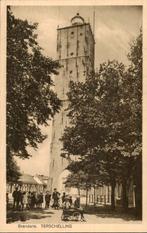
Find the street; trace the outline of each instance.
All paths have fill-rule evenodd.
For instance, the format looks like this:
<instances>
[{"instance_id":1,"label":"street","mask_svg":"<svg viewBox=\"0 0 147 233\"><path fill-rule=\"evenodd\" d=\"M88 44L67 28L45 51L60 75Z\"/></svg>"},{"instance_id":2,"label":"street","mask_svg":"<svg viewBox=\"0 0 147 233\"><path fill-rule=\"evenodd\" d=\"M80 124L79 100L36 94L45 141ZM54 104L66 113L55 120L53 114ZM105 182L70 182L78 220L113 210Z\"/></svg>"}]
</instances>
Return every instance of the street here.
<instances>
[{"instance_id":1,"label":"street","mask_svg":"<svg viewBox=\"0 0 147 233\"><path fill-rule=\"evenodd\" d=\"M84 222L78 221L63 221L61 220L62 210L57 210L51 209L45 210L47 209L33 209L35 210L15 211L9 210L7 214L7 223L22 224L22 223L29 224L56 224L60 223L79 224L83 224L87 223L88 224L115 223L131 223L135 221L135 223L136 223L140 222L136 220L132 215L119 213L109 213L111 212L105 213L107 212L87 213L87 211L84 215L86 221Z\"/></svg>"}]
</instances>

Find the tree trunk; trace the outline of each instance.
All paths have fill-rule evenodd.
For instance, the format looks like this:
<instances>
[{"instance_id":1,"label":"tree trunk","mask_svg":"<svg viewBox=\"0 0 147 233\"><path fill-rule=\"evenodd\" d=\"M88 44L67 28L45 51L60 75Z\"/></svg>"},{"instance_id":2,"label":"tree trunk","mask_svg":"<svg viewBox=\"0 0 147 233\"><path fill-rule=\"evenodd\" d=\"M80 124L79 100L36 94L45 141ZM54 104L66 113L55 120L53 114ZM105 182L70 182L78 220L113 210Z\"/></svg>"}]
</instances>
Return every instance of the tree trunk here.
<instances>
[{"instance_id":1,"label":"tree trunk","mask_svg":"<svg viewBox=\"0 0 147 233\"><path fill-rule=\"evenodd\" d=\"M88 200L88 188L86 188L86 206L87 208Z\"/></svg>"},{"instance_id":2,"label":"tree trunk","mask_svg":"<svg viewBox=\"0 0 147 233\"><path fill-rule=\"evenodd\" d=\"M135 190L135 204L136 214L137 218L141 220L142 218L142 194L140 185L136 185Z\"/></svg>"},{"instance_id":3,"label":"tree trunk","mask_svg":"<svg viewBox=\"0 0 147 233\"><path fill-rule=\"evenodd\" d=\"M137 218L141 220L142 218L142 159L140 156L136 162L136 169L135 173L136 171L135 180L135 204L136 214Z\"/></svg>"},{"instance_id":4,"label":"tree trunk","mask_svg":"<svg viewBox=\"0 0 147 233\"><path fill-rule=\"evenodd\" d=\"M115 208L115 185L116 187L115 181L112 181L111 184L111 209L114 210Z\"/></svg>"},{"instance_id":5,"label":"tree trunk","mask_svg":"<svg viewBox=\"0 0 147 233\"><path fill-rule=\"evenodd\" d=\"M78 187L78 194L80 198L80 187Z\"/></svg>"},{"instance_id":6,"label":"tree trunk","mask_svg":"<svg viewBox=\"0 0 147 233\"><path fill-rule=\"evenodd\" d=\"M95 184L94 187L94 207L96 203L95 202Z\"/></svg>"},{"instance_id":7,"label":"tree trunk","mask_svg":"<svg viewBox=\"0 0 147 233\"><path fill-rule=\"evenodd\" d=\"M127 185L127 181L125 178L122 182L122 206L125 212L126 211L128 210L128 194Z\"/></svg>"}]
</instances>

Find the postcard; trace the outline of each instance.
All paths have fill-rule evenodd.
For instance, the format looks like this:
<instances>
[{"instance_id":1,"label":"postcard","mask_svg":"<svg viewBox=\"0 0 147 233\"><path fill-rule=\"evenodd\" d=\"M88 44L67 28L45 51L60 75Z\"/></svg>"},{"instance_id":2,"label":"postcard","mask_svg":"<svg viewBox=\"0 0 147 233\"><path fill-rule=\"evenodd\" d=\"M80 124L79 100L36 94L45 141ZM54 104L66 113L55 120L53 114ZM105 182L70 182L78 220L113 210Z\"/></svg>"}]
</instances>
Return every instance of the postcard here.
<instances>
[{"instance_id":1,"label":"postcard","mask_svg":"<svg viewBox=\"0 0 147 233\"><path fill-rule=\"evenodd\" d=\"M147 189L146 185L147 163L145 155L147 151L146 140L147 101L146 66L147 59L146 38L147 5L145 1L141 0L112 1L108 0L77 1L55 0L33 1L1 0L1 64L1 155L0 171L1 183L1 200L0 232L145 232L147 228Z\"/></svg>"}]
</instances>

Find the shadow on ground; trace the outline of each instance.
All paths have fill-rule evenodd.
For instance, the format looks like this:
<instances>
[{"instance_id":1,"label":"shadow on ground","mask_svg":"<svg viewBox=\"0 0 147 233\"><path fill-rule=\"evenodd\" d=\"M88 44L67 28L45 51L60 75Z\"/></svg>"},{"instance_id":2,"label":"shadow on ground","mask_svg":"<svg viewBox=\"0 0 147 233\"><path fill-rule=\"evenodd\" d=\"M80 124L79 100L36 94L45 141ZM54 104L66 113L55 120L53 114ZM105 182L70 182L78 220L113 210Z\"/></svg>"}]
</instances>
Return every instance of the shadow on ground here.
<instances>
[{"instance_id":1,"label":"shadow on ground","mask_svg":"<svg viewBox=\"0 0 147 233\"><path fill-rule=\"evenodd\" d=\"M17 221L21 221L24 222L31 219L37 219L35 220L39 219L48 218L52 216L55 213L49 210L37 209L35 209L30 211L30 210L19 211L15 211L11 209L9 210L7 210L7 223L12 223Z\"/></svg>"},{"instance_id":2,"label":"shadow on ground","mask_svg":"<svg viewBox=\"0 0 147 233\"><path fill-rule=\"evenodd\" d=\"M137 218L135 214L135 210L134 208L130 208L125 212L120 208L116 208L116 209L112 211L110 207L111 206L99 207L101 206L97 207L92 206L84 207L83 205L84 209L84 214L86 218L86 215L96 216L98 218L106 218L121 219L127 221L137 221L142 219ZM55 213L51 210L39 209L30 210L18 211L14 211L12 208L7 210L7 223L12 223L18 221L24 222L29 220L32 219L36 219L36 223L38 219L51 218L54 214Z\"/></svg>"},{"instance_id":3,"label":"shadow on ground","mask_svg":"<svg viewBox=\"0 0 147 233\"><path fill-rule=\"evenodd\" d=\"M89 207L85 207L84 210L85 214L94 215L100 218L120 218L126 221L132 221L133 219L133 221L137 220L135 221L141 220L140 218L136 217L135 210L134 208L130 208L126 211L125 212L121 209L123 208L117 208L114 210L111 209L110 206L101 207L87 206Z\"/></svg>"}]
</instances>

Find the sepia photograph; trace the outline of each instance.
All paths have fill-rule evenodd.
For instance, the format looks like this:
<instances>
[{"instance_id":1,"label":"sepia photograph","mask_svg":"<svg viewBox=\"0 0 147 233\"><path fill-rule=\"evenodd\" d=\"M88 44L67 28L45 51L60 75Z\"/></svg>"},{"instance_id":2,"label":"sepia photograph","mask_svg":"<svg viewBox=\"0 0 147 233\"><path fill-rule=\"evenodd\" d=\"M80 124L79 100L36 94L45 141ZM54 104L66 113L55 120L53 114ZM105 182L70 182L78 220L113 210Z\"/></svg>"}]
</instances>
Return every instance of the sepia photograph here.
<instances>
[{"instance_id":1,"label":"sepia photograph","mask_svg":"<svg viewBox=\"0 0 147 233\"><path fill-rule=\"evenodd\" d=\"M143 5L128 5L82 5L61 5L37 5L34 0L34 5L18 4L7 4L6 9L6 194L6 225L33 226L32 224L40 224L43 228L49 224L59 225L68 229L77 224L82 226L90 224L120 224L120 228L125 224L141 224L143 220L143 194L142 143L143 57Z\"/></svg>"}]
</instances>

